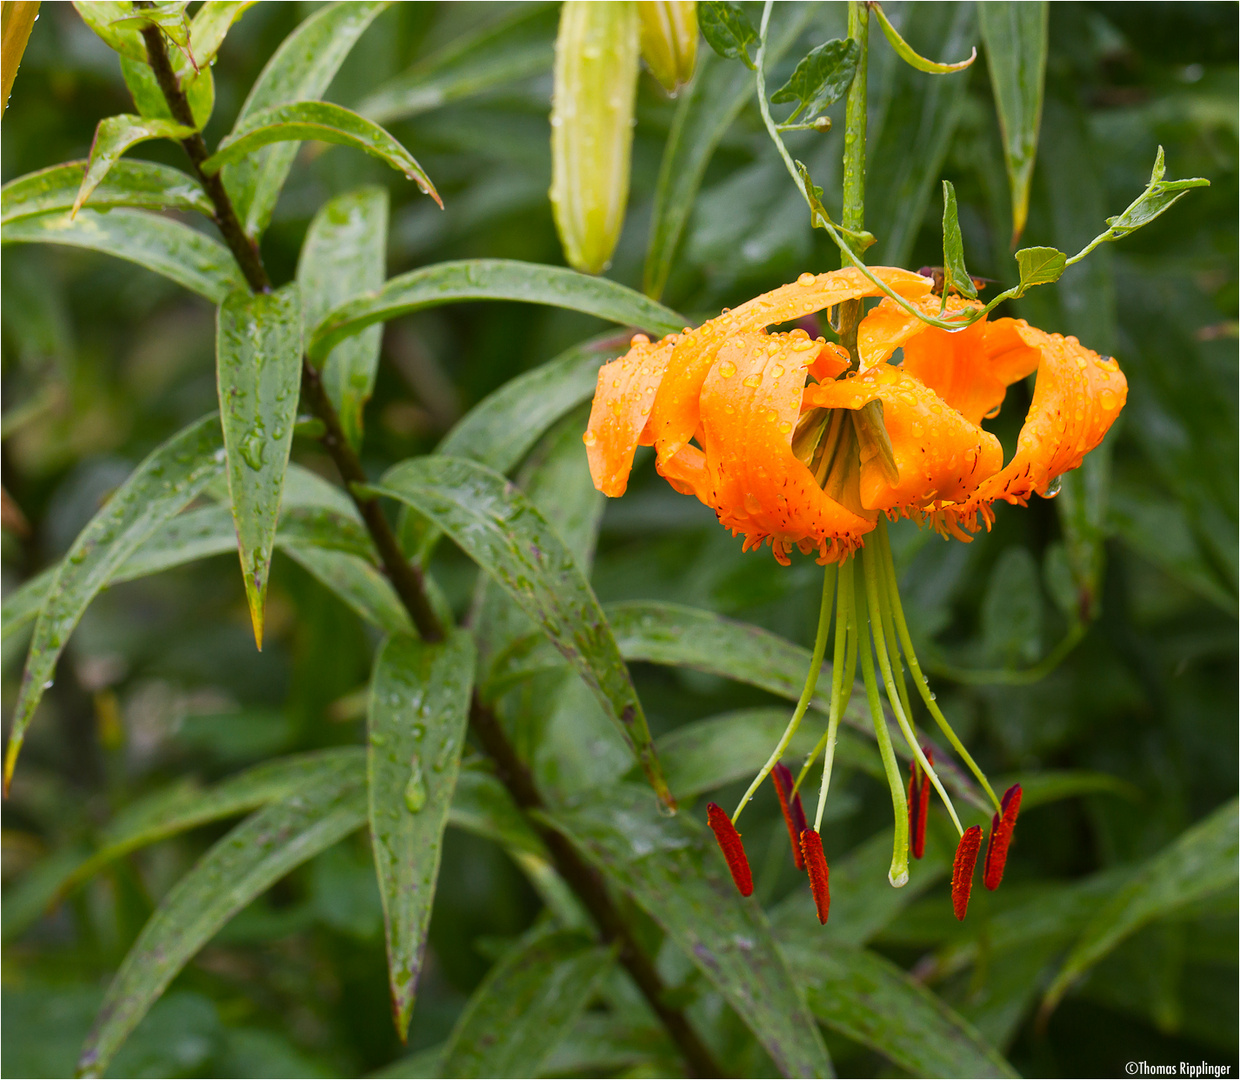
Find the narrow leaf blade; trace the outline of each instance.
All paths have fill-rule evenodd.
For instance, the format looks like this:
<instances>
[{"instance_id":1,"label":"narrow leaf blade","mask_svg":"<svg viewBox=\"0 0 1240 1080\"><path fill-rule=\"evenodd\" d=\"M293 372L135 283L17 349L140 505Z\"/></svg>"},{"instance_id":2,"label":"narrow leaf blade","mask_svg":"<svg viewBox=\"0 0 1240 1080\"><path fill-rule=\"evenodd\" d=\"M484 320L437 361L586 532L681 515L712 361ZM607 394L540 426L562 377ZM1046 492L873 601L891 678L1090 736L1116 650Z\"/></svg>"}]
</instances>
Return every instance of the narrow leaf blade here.
<instances>
[{"instance_id":1,"label":"narrow leaf blade","mask_svg":"<svg viewBox=\"0 0 1240 1080\"><path fill-rule=\"evenodd\" d=\"M27 217L4 224L0 231L0 243L49 243L93 249L135 263L163 276L218 304L232 289L244 285L239 270L229 251L210 237L176 221L138 210L118 209L105 213L84 208L74 219L57 212Z\"/></svg>"},{"instance_id":2,"label":"narrow leaf blade","mask_svg":"<svg viewBox=\"0 0 1240 1080\"><path fill-rule=\"evenodd\" d=\"M421 309L464 300L508 300L542 304L583 312L659 335L680 331L687 323L682 316L626 287L609 280L557 267L500 259L481 259L437 264L389 279L381 289L335 309L314 328L307 351L312 361L319 361L343 340L371 326Z\"/></svg>"},{"instance_id":3,"label":"narrow leaf blade","mask_svg":"<svg viewBox=\"0 0 1240 1080\"><path fill-rule=\"evenodd\" d=\"M306 18L275 52L254 84L237 120L242 125L251 115L272 106L321 98L353 45L377 15L387 7L389 0L354 0L327 5ZM298 148L296 143L281 143L260 150L257 154L228 167L224 173L225 183L246 233L257 239L266 228Z\"/></svg>"},{"instance_id":4,"label":"narrow leaf blade","mask_svg":"<svg viewBox=\"0 0 1240 1080\"><path fill-rule=\"evenodd\" d=\"M1069 954L1044 997L1043 1012L1053 1009L1075 980L1137 930L1195 900L1230 887L1234 891L1237 878L1238 830L1237 802L1233 799L1191 828L1144 865L1133 880L1123 887L1091 920Z\"/></svg>"},{"instance_id":5,"label":"narrow leaf blade","mask_svg":"<svg viewBox=\"0 0 1240 1080\"><path fill-rule=\"evenodd\" d=\"M1012 207L1012 245L1017 242L1025 226L1042 111L1048 43L1048 3L1043 0L1016 3L1009 0L993 0L979 6L979 19L1002 136Z\"/></svg>"},{"instance_id":6,"label":"narrow leaf blade","mask_svg":"<svg viewBox=\"0 0 1240 1080\"><path fill-rule=\"evenodd\" d=\"M121 160L114 163L107 175L91 193L91 208L134 207L155 210L195 211L209 216L212 211L210 201L197 182L179 170L150 162ZM14 179L0 188L0 223L5 224L40 214L71 209L86 173L86 162L77 161L55 166Z\"/></svg>"},{"instance_id":7,"label":"narrow leaf blade","mask_svg":"<svg viewBox=\"0 0 1240 1080\"><path fill-rule=\"evenodd\" d=\"M957 201L954 186L950 181L943 180L943 241L945 286L971 299L977 299L977 290L965 264L962 235L958 219Z\"/></svg>"},{"instance_id":8,"label":"narrow leaf blade","mask_svg":"<svg viewBox=\"0 0 1240 1080\"><path fill-rule=\"evenodd\" d=\"M641 789L622 784L575 807L547 815L547 819L657 922L685 955L692 960L750 1028L785 1077L831 1076L831 1066L821 1036L790 975L760 906L738 895L713 841L702 825L684 814L671 819L659 815Z\"/></svg>"},{"instance_id":9,"label":"narrow leaf blade","mask_svg":"<svg viewBox=\"0 0 1240 1080\"><path fill-rule=\"evenodd\" d=\"M444 531L536 621L551 642L575 667L624 736L662 803L674 806L656 757L645 715L608 623L587 581L561 539L527 498L499 475L473 462L436 456L408 460L392 468L372 490L414 507Z\"/></svg>"},{"instance_id":10,"label":"narrow leaf blade","mask_svg":"<svg viewBox=\"0 0 1240 1080\"><path fill-rule=\"evenodd\" d=\"M801 939L793 952L795 973L806 982L810 1010L819 1021L853 1040L874 1049L912 1075L927 1077L1015 1077L1019 1075L979 1033L950 1007L889 960L869 950L834 947L815 948Z\"/></svg>"},{"instance_id":11,"label":"narrow leaf blade","mask_svg":"<svg viewBox=\"0 0 1240 1080\"><path fill-rule=\"evenodd\" d=\"M904 39L888 19L880 4L875 4L871 9L878 19L881 29L897 55L913 68L919 71L932 74L947 74L961 71L972 65L976 58L977 52L975 46L968 58L958 62L934 62L916 52Z\"/></svg>"},{"instance_id":12,"label":"narrow leaf blade","mask_svg":"<svg viewBox=\"0 0 1240 1080\"><path fill-rule=\"evenodd\" d=\"M253 294L241 289L230 294L219 309L217 320L217 379L227 461L227 473L244 583L257 645L262 647L265 594L298 401L301 366L301 310L299 288L293 284L270 294Z\"/></svg>"},{"instance_id":13,"label":"narrow leaf blade","mask_svg":"<svg viewBox=\"0 0 1240 1080\"><path fill-rule=\"evenodd\" d=\"M5 758L4 780L6 791L26 731L66 641L92 599L111 580L115 572L151 533L187 505L222 468L222 448L219 421L213 413L182 431L154 450L101 508L77 537L57 572L36 621L28 659L21 684Z\"/></svg>"},{"instance_id":14,"label":"narrow leaf blade","mask_svg":"<svg viewBox=\"0 0 1240 1080\"><path fill-rule=\"evenodd\" d=\"M518 945L493 968L470 1000L444 1050L440 1075L447 1077L527 1077L540 1075L544 1063L589 1003L597 984L615 960L615 951L596 945L589 937L575 930L535 933Z\"/></svg>"},{"instance_id":15,"label":"narrow leaf blade","mask_svg":"<svg viewBox=\"0 0 1240 1080\"><path fill-rule=\"evenodd\" d=\"M383 906L393 1015L401 1040L406 1038L435 893L442 840L454 791L467 726L475 656L471 637L459 630L442 643L426 643L405 635L389 638L379 655L372 680L368 722L367 768L370 830Z\"/></svg>"},{"instance_id":16,"label":"narrow leaf blade","mask_svg":"<svg viewBox=\"0 0 1240 1080\"><path fill-rule=\"evenodd\" d=\"M115 976L79 1060L79 1073L89 1076L101 1075L122 1043L184 965L229 919L292 869L360 827L366 820L365 792L353 768L345 768L340 774L323 777L246 819L221 840L168 893L142 931Z\"/></svg>"},{"instance_id":17,"label":"narrow leaf blade","mask_svg":"<svg viewBox=\"0 0 1240 1080\"><path fill-rule=\"evenodd\" d=\"M371 186L343 194L327 202L316 214L307 233L298 266L298 280L302 290L304 327L311 330L329 311L361 294L380 288L384 279L388 217L388 196L384 189ZM382 330L377 325L344 341L333 350L324 363L323 380L326 391L339 412L346 436L355 448L361 447L364 407L372 393L378 365Z\"/></svg>"},{"instance_id":18,"label":"narrow leaf blade","mask_svg":"<svg viewBox=\"0 0 1240 1080\"><path fill-rule=\"evenodd\" d=\"M182 139L192 134L193 130L170 120L152 119L126 114L106 118L99 122L91 148L85 173L71 210L71 216L75 216L94 190L128 149L142 142L157 138Z\"/></svg>"},{"instance_id":19,"label":"narrow leaf blade","mask_svg":"<svg viewBox=\"0 0 1240 1080\"><path fill-rule=\"evenodd\" d=\"M388 132L372 121L338 105L314 101L299 101L252 112L239 121L231 133L222 140L216 152L201 165L206 175L213 175L226 165L243 160L263 147L278 143L312 140L353 146L383 161L414 181L442 207L442 201L424 170L408 151Z\"/></svg>"}]
</instances>

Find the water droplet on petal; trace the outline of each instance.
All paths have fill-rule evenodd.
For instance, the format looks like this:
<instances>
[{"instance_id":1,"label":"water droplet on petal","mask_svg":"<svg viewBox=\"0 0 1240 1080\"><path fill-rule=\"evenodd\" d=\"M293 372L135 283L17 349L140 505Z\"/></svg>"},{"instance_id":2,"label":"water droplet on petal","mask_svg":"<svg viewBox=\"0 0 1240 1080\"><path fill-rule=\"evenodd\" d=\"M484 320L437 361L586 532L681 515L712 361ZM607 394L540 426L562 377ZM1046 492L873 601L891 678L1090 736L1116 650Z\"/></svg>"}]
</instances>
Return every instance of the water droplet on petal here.
<instances>
[{"instance_id":1,"label":"water droplet on petal","mask_svg":"<svg viewBox=\"0 0 1240 1080\"><path fill-rule=\"evenodd\" d=\"M736 364L729 360L723 360L719 362L717 369L721 378L731 378L736 372Z\"/></svg>"}]
</instances>

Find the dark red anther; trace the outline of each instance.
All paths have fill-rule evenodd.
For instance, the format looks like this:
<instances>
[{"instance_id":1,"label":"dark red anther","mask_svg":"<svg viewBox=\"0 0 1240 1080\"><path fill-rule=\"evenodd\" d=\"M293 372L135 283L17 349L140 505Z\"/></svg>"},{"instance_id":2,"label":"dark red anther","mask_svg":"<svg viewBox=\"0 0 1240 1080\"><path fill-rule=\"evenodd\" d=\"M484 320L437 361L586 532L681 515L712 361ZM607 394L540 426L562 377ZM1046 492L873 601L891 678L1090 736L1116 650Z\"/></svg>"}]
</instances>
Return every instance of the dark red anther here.
<instances>
[{"instance_id":1,"label":"dark red anther","mask_svg":"<svg viewBox=\"0 0 1240 1080\"><path fill-rule=\"evenodd\" d=\"M984 883L987 889L992 891L997 889L1002 880L1009 848L1021 802L1022 792L1021 786L1017 784L1007 789L1001 801L1002 814L994 814L991 835L988 843L984 867Z\"/></svg>"},{"instance_id":2,"label":"dark red anther","mask_svg":"<svg viewBox=\"0 0 1240 1080\"><path fill-rule=\"evenodd\" d=\"M739 833L726 813L716 803L709 803L708 808L708 822L715 835L737 888L741 895L748 897L752 894L753 886L752 875Z\"/></svg>"},{"instance_id":3,"label":"dark red anther","mask_svg":"<svg viewBox=\"0 0 1240 1080\"><path fill-rule=\"evenodd\" d=\"M799 839L802 833L808 826L799 792L789 801L788 797L794 786L793 778L789 769L781 763L777 763L772 770L772 776L781 808L789 834L796 869L804 869L805 865Z\"/></svg>"},{"instance_id":4,"label":"dark red anther","mask_svg":"<svg viewBox=\"0 0 1240 1080\"><path fill-rule=\"evenodd\" d=\"M807 828L800 833L800 843L820 923L827 924L830 906L829 881L829 873L820 835L817 831Z\"/></svg>"},{"instance_id":5,"label":"dark red anther","mask_svg":"<svg viewBox=\"0 0 1240 1080\"><path fill-rule=\"evenodd\" d=\"M919 766L916 759L910 763L910 779L908 805L912 856L920 860L924 855L926 826L928 817L929 803L931 785L927 774ZM933 753L929 747L922 747L927 763L933 765Z\"/></svg>"},{"instance_id":6,"label":"dark red anther","mask_svg":"<svg viewBox=\"0 0 1240 1080\"><path fill-rule=\"evenodd\" d=\"M974 825L964 831L959 843L953 864L952 887L952 899L954 912L957 919L962 921L965 917L970 897L974 870L979 853L983 835L982 827Z\"/></svg>"}]
</instances>

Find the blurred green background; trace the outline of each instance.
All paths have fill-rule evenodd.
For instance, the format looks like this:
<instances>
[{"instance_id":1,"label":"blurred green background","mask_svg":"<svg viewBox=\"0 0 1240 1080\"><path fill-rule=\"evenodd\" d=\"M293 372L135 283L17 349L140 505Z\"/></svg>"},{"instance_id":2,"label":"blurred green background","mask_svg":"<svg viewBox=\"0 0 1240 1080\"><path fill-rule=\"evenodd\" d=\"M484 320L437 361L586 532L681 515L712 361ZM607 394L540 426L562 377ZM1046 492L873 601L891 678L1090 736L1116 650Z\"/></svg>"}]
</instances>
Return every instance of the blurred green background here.
<instances>
[{"instance_id":1,"label":"blurred green background","mask_svg":"<svg viewBox=\"0 0 1240 1080\"><path fill-rule=\"evenodd\" d=\"M1172 175L1210 178L1147 230L1103 250L1010 312L1118 357L1131 385L1128 406L1089 473L1056 501L999 510L995 529L964 546L902 524L893 530L906 609L946 710L989 772L1088 768L1117 778L1111 789L1043 805L1023 816L1003 893L979 898L977 921L959 929L939 889L910 904L870 944L908 968L945 944L978 938L981 960L930 985L1031 1075L1116 1075L1126 1060L1237 1062L1237 910L1234 894L1189 907L1142 930L1096 968L1042 1027L1036 1021L1036 991L1054 970L1054 948L986 950L986 917L1146 859L1235 793L1237 768L1237 11L1234 3L1052 4L1046 98L1026 243L1076 250L1141 191L1160 143ZM207 781L273 755L359 741L374 633L302 569L276 555L264 652L255 652L235 560L225 556L107 591L92 605L64 656L3 810L3 1074L68 1076L107 982L157 900L225 828L208 828L121 860L51 912L40 912L38 881L134 798L186 775ZM2 536L5 591L60 557L105 496L155 444L214 406L213 314L208 304L129 264L62 248L6 247L3 270L3 485L13 501ZM175 982L112 1065L114 1076L355 1076L401 1057L389 1016L380 903L364 834L318 856L237 917ZM389 124L436 181L445 212L365 155L304 145L263 245L274 279L289 280L309 217L327 197L368 181L389 186L393 201L388 274L444 259L493 256L562 264L548 204L550 58L557 8L545 4L524 20L521 40L546 54L541 73ZM938 81L900 66L875 36L867 225L880 239L869 261L916 266L941 262L939 179L955 182L970 269L1006 286L1014 280L1006 183L986 64ZM819 570L807 559L783 570L765 553L745 555L699 503L671 492L642 456L628 496L606 506L593 582L601 599L672 599L736 616L808 644L817 612ZM363 453L370 471L432 447L460 415L501 384L603 327L588 317L510 303L434 309L389 325ZM807 215L749 105L713 157L662 300L680 311L705 315L838 259ZM410 1047L439 1043L495 957L535 919L537 896L499 847L450 829ZM64 3L43 5L3 123L3 180L86 154L98 119L132 109L114 56ZM349 106L513 5L396 4L361 38L327 96ZM639 89L630 210L610 277L640 289L655 181L675 105L645 73ZM207 141L227 132L250 84L279 42L314 5L266 2L250 10L230 35L215 68L217 102ZM638 665L634 672L655 731L773 698L711 676ZM972 4L889 5L923 55L956 60L980 40ZM835 787L828 827L838 852L890 827L888 794L869 774L853 769ZM1082 643L1049 677L1030 686L957 682L951 669L1023 669L1050 652L1082 609L1096 615ZM842 116L834 134L789 137L837 211ZM827 1034L841 1075L900 1075L870 1050ZM458 610L469 602L475 571L444 544L434 569ZM755 870L764 899L782 897L798 877L756 844ZM843 4L821 4L789 62L843 29ZM756 804L747 831L783 856L774 802ZM5 640L3 703L10 714L25 641ZM1029 392L1016 385L996 431L1010 448ZM294 444L294 460L331 477L331 465L308 441ZM147 142L136 155L181 166L178 147Z\"/></svg>"}]
</instances>

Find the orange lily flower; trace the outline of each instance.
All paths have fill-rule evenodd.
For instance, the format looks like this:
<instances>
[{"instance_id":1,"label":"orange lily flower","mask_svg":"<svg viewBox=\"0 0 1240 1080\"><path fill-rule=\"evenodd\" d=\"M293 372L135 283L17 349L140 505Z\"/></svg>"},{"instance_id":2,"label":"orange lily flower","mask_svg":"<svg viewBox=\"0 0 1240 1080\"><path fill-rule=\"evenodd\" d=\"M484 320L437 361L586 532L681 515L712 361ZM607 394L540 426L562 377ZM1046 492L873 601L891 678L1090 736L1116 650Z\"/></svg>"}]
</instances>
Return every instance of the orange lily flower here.
<instances>
[{"instance_id":1,"label":"orange lily flower","mask_svg":"<svg viewBox=\"0 0 1240 1080\"><path fill-rule=\"evenodd\" d=\"M657 469L673 486L714 508L722 525L745 535L745 549L769 542L778 561L787 564L792 545L818 553L819 562L838 562L859 547L881 513L925 518L959 538L994 519L989 505L998 499L1022 503L1033 493L1043 494L1100 442L1124 403L1127 383L1114 360L1101 357L1073 339L1044 333L1017 319L979 320L958 333L931 327L888 298L862 319L857 332L858 370L851 372L847 352L800 330L770 334L768 327L880 291L856 268L802 277L701 325L655 343L638 334L628 354L602 367L585 440L595 487L613 497L624 492L637 445L655 445ZM831 411L859 411L872 402L881 402L881 422L891 452L860 445L853 479L843 462L843 485L824 485L823 461L815 474L812 438L802 438L811 419L823 430ZM1011 383L1037 371L1034 399L1012 461L1004 468L1001 445L980 423L997 412ZM942 306L929 278L894 268L877 267L875 276L931 316ZM947 314L965 312L972 304L950 296ZM901 364L886 363L897 349L904 350Z\"/></svg>"},{"instance_id":2,"label":"orange lily flower","mask_svg":"<svg viewBox=\"0 0 1240 1080\"><path fill-rule=\"evenodd\" d=\"M908 857L922 858L930 789L936 789L961 838L953 870L953 910L964 918L983 837L981 825L963 826L934 767L935 751L920 742L905 681L903 659L924 705L995 807L983 875L987 889L999 887L1021 800L1017 784L1000 800L939 709L913 653L882 516L915 518L962 540L993 519L993 502L1025 503L1031 494L1054 495L1060 474L1075 468L1102 439L1125 403L1127 385L1115 361L1086 349L1074 338L1044 333L1021 320L980 318L960 330L943 330L918 317L969 316L977 301L934 294L932 278L881 266L872 273L906 304L885 297L858 323L854 353L803 331L771 332L771 327L883 291L856 268L809 275L655 344L638 334L627 354L602 367L585 440L594 485L610 497L624 494L637 445L654 445L657 470L677 489L713 507L722 525L745 537L745 550L769 542L776 560L788 565L793 545L827 565L818 635L804 692L784 735L731 817L713 803L708 817L739 890L747 896L753 883L736 820L765 777L773 772L796 863L808 873L820 920L829 918L829 876L821 828L838 727L860 663L897 822L889 881L898 888L908 880ZM780 759L806 712L824 656L833 603L836 610L831 702L827 730L794 781ZM981 423L999 413L1009 385L1036 372L1035 390L1014 454L1005 466L1001 444ZM912 762L907 796L879 696L880 681ZM813 827L801 807L799 787L820 752L824 771Z\"/></svg>"}]
</instances>

